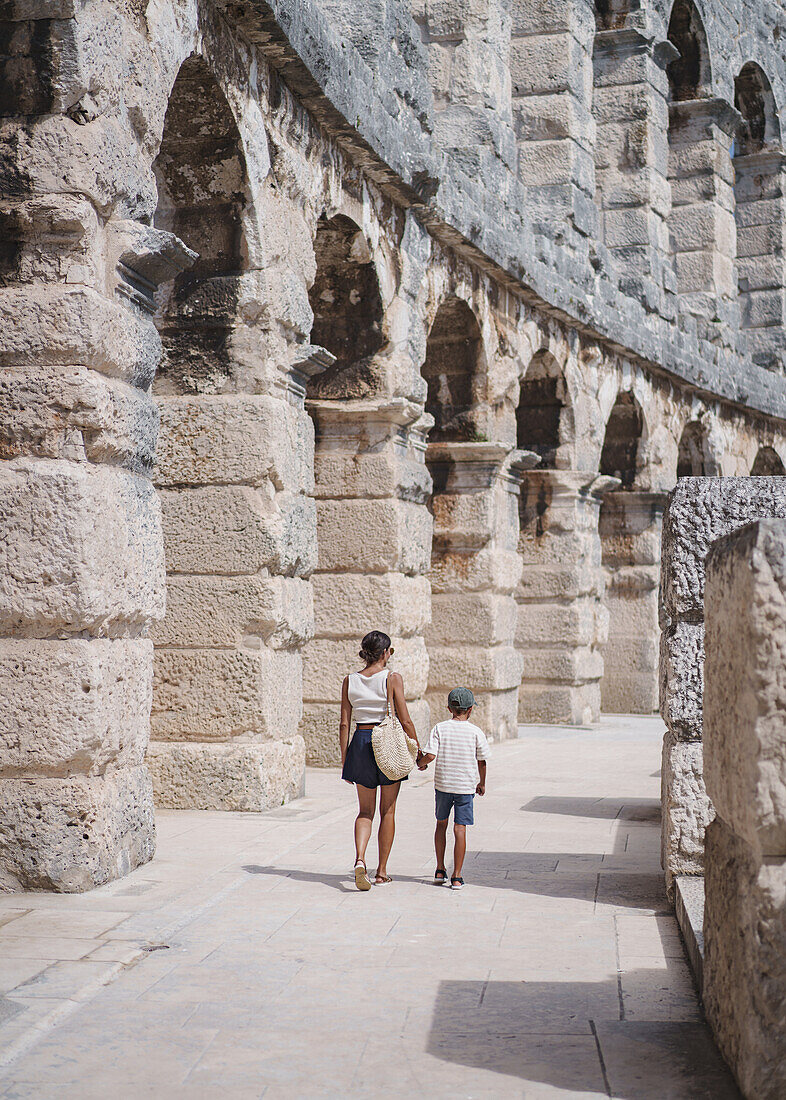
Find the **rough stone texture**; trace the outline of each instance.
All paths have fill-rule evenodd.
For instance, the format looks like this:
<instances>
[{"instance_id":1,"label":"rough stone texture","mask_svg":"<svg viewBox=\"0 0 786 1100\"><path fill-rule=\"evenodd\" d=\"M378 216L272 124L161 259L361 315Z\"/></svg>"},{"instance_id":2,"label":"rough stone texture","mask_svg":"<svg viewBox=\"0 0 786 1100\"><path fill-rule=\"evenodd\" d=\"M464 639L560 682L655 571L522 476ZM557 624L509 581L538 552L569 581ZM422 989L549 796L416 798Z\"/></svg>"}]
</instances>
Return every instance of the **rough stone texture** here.
<instances>
[{"instance_id":1,"label":"rough stone texture","mask_svg":"<svg viewBox=\"0 0 786 1100\"><path fill-rule=\"evenodd\" d=\"M682 477L670 495L664 515L660 605L661 627L660 712L669 730L664 747L663 794L663 862L669 884L675 874L700 874L703 866L703 833L714 812L704 789L701 758L702 715L704 643L704 599L705 559L713 541L758 517L786 516L786 483L781 477L726 478Z\"/></svg>"}]
</instances>

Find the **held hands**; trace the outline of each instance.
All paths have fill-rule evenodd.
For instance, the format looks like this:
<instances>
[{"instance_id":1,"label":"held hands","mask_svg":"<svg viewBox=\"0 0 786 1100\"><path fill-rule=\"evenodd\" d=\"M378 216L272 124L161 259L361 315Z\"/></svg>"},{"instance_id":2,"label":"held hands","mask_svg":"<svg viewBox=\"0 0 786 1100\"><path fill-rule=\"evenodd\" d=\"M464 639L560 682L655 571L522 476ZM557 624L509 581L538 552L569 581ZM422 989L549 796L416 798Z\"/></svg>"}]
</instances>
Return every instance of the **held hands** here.
<instances>
[{"instance_id":1,"label":"held hands","mask_svg":"<svg viewBox=\"0 0 786 1100\"><path fill-rule=\"evenodd\" d=\"M425 760L422 750L419 750L417 756L416 761L418 769L422 771L427 770L428 764Z\"/></svg>"}]
</instances>

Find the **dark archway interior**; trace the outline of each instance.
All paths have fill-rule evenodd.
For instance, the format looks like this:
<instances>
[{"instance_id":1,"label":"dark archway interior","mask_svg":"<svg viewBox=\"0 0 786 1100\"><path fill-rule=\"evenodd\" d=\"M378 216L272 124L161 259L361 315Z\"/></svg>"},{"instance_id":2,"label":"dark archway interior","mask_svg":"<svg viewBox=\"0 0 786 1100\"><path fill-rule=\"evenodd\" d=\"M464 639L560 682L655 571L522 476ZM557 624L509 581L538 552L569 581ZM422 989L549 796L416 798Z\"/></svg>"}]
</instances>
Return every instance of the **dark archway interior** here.
<instances>
[{"instance_id":1,"label":"dark archway interior","mask_svg":"<svg viewBox=\"0 0 786 1100\"><path fill-rule=\"evenodd\" d=\"M751 476L782 476L786 474L786 467L773 447L765 446L759 449L755 458L751 471Z\"/></svg>"},{"instance_id":2,"label":"dark archway interior","mask_svg":"<svg viewBox=\"0 0 786 1100\"><path fill-rule=\"evenodd\" d=\"M203 60L195 55L182 64L169 101L160 151L154 167L158 188L158 204L154 220L157 227L173 232L199 255L191 269L179 275L159 308L159 324L165 353L157 378L157 392L192 393L214 393L226 388L231 375L228 341L236 315L238 280L244 265L242 215L245 199L246 175L238 129L223 93Z\"/></svg>"},{"instance_id":3,"label":"dark archway interior","mask_svg":"<svg viewBox=\"0 0 786 1100\"><path fill-rule=\"evenodd\" d=\"M707 431L704 425L698 422L690 422L685 428L680 439L678 450L677 477L702 476L714 476L716 472L710 457L707 436Z\"/></svg>"},{"instance_id":4,"label":"dark archway interior","mask_svg":"<svg viewBox=\"0 0 786 1100\"><path fill-rule=\"evenodd\" d=\"M426 355L422 373L428 387L426 409L434 418L434 426L429 436L429 442L462 442L478 440L479 436L475 410L481 350L481 333L476 319L470 307L461 299L449 298L440 306L428 337Z\"/></svg>"},{"instance_id":5,"label":"dark archway interior","mask_svg":"<svg viewBox=\"0 0 786 1100\"><path fill-rule=\"evenodd\" d=\"M633 487L637 471L637 453L643 425L641 409L632 394L628 392L619 395L612 409L607 425L600 461L600 473L619 478L623 489L629 489Z\"/></svg>"},{"instance_id":6,"label":"dark archway interior","mask_svg":"<svg viewBox=\"0 0 786 1100\"><path fill-rule=\"evenodd\" d=\"M357 225L343 214L329 219L324 216L320 219L314 244L317 272L308 297L314 316L311 340L313 344L323 347L336 357L336 362L325 374L317 376L309 386L309 395L323 397L366 396L376 390L376 378L369 361L386 344L382 329L383 307L377 275L365 237ZM343 391L351 383L351 390Z\"/></svg>"},{"instance_id":7,"label":"dark archway interior","mask_svg":"<svg viewBox=\"0 0 786 1100\"><path fill-rule=\"evenodd\" d=\"M775 140L780 136L774 97L768 79L757 64L750 62L743 67L735 81L735 106L742 116L743 124L735 139L735 155L747 155L760 152L767 142Z\"/></svg>"},{"instance_id":8,"label":"dark archway interior","mask_svg":"<svg viewBox=\"0 0 786 1100\"><path fill-rule=\"evenodd\" d=\"M680 57L670 63L667 69L672 101L686 101L706 97L709 93L711 84L708 45L705 31L700 16L690 0L675 0L668 28L668 40L679 50Z\"/></svg>"},{"instance_id":9,"label":"dark archway interior","mask_svg":"<svg viewBox=\"0 0 786 1100\"><path fill-rule=\"evenodd\" d=\"M516 412L518 449L535 451L541 458L540 467L554 468L557 450L560 444L560 430L562 414L565 406L565 386L564 379L553 357L545 350L534 357L520 386L520 397Z\"/></svg>"}]
</instances>

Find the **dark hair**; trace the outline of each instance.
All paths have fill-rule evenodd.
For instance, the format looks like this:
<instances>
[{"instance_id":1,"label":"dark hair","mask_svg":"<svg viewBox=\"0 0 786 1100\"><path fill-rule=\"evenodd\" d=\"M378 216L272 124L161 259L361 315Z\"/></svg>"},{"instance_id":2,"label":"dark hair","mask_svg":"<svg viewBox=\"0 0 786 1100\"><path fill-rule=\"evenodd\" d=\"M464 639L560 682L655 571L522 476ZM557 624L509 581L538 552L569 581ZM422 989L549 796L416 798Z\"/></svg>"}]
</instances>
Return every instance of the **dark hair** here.
<instances>
[{"instance_id":1,"label":"dark hair","mask_svg":"<svg viewBox=\"0 0 786 1100\"><path fill-rule=\"evenodd\" d=\"M368 665L375 663L382 655L385 651L391 647L391 639L386 633L375 630L366 634L362 640L359 655Z\"/></svg>"}]
</instances>

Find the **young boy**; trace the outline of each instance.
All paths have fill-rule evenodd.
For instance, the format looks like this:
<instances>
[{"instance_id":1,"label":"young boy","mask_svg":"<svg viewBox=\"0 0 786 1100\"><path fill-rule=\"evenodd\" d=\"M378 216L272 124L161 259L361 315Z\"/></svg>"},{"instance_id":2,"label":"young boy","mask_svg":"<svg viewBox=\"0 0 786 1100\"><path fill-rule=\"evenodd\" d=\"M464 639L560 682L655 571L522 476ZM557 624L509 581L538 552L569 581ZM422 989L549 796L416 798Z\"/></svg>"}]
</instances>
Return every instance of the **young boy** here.
<instances>
[{"instance_id":1,"label":"young boy","mask_svg":"<svg viewBox=\"0 0 786 1100\"><path fill-rule=\"evenodd\" d=\"M465 884L461 874L466 851L466 826L474 824L473 803L475 793L482 796L485 792L486 764L489 748L486 737L479 727L469 721L475 702L473 694L467 687L458 687L451 690L448 697L448 707L452 719L436 724L432 730L417 766L423 771L435 758L435 805L437 822L435 834L436 860L435 881L460 890ZM451 807L454 811L454 869L449 883L445 866L447 826Z\"/></svg>"}]
</instances>

